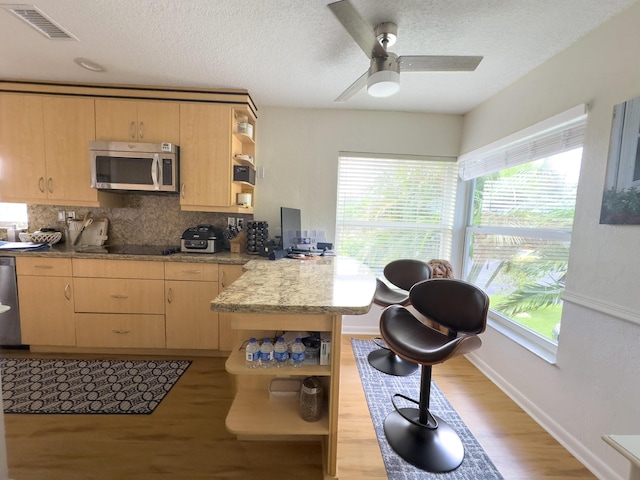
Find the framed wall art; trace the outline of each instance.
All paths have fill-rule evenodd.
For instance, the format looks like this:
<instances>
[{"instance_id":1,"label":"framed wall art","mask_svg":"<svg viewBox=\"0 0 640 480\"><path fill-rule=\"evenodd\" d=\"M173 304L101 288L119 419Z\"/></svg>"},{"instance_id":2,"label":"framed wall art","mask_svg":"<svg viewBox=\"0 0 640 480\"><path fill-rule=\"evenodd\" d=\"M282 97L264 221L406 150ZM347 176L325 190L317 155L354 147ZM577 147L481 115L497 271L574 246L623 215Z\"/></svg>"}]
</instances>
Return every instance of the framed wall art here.
<instances>
[{"instance_id":1,"label":"framed wall art","mask_svg":"<svg viewBox=\"0 0 640 480\"><path fill-rule=\"evenodd\" d=\"M640 96L614 106L611 137L605 184L603 195L600 219L600 224L617 224L640 225Z\"/></svg>"}]
</instances>

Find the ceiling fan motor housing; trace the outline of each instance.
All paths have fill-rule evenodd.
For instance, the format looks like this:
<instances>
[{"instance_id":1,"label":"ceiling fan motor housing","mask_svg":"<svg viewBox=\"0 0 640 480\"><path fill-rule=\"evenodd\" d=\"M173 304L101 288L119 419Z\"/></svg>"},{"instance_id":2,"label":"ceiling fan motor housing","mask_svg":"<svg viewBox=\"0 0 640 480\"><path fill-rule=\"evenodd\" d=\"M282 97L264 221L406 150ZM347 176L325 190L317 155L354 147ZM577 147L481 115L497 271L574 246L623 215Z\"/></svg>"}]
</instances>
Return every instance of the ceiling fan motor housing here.
<instances>
[{"instance_id":1,"label":"ceiling fan motor housing","mask_svg":"<svg viewBox=\"0 0 640 480\"><path fill-rule=\"evenodd\" d=\"M378 97L384 97L392 95L399 90L400 82L400 72L398 58L396 54L388 52L388 58L372 58L371 61L367 81L367 90L370 95Z\"/></svg>"}]
</instances>

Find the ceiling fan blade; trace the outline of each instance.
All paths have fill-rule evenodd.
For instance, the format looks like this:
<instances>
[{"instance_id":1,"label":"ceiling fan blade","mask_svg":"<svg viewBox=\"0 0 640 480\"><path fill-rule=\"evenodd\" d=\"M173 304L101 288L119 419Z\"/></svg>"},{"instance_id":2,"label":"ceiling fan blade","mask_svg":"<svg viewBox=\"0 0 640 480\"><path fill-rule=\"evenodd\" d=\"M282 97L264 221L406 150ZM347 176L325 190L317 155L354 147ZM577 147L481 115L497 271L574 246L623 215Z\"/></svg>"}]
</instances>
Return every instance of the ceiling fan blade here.
<instances>
[{"instance_id":1,"label":"ceiling fan blade","mask_svg":"<svg viewBox=\"0 0 640 480\"><path fill-rule=\"evenodd\" d=\"M387 54L385 50L378 41L371 26L361 17L348 0L342 0L328 5L334 14L354 40L361 48L368 58L377 57L386 58Z\"/></svg>"},{"instance_id":2,"label":"ceiling fan blade","mask_svg":"<svg viewBox=\"0 0 640 480\"><path fill-rule=\"evenodd\" d=\"M345 102L363 88L367 85L368 74L368 70L361 76L352 84L339 96L335 100L335 102Z\"/></svg>"},{"instance_id":3,"label":"ceiling fan blade","mask_svg":"<svg viewBox=\"0 0 640 480\"><path fill-rule=\"evenodd\" d=\"M450 71L474 71L483 58L482 56L402 56L398 57L398 61L401 72Z\"/></svg>"}]
</instances>

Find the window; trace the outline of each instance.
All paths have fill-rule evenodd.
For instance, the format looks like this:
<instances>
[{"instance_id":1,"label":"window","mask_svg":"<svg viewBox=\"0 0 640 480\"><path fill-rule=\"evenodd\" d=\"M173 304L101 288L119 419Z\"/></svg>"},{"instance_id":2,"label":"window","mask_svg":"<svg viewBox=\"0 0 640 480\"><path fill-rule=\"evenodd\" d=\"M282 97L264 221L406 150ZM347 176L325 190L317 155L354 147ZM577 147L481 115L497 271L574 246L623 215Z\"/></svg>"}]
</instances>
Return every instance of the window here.
<instances>
[{"instance_id":1,"label":"window","mask_svg":"<svg viewBox=\"0 0 640 480\"><path fill-rule=\"evenodd\" d=\"M577 188L582 156L582 142L586 117L583 113L554 127L478 155L466 154L459 163L461 178L469 181L472 191L465 242L464 279L486 290L491 299L491 317L497 325L505 327L525 344L532 344L552 353L556 352L562 312L562 298L567 270Z\"/></svg>"},{"instance_id":2,"label":"window","mask_svg":"<svg viewBox=\"0 0 640 480\"><path fill-rule=\"evenodd\" d=\"M27 204L11 203L0 203L0 227L5 228L10 227L15 224L19 228L26 228L28 225L27 208Z\"/></svg>"},{"instance_id":3,"label":"window","mask_svg":"<svg viewBox=\"0 0 640 480\"><path fill-rule=\"evenodd\" d=\"M403 155L396 156L348 153L342 153L339 159L336 238L336 249L339 254L354 258L369 266L376 275L381 276L385 264L400 258L413 258L427 260L434 258L450 258L452 248L453 226L457 183L455 158L445 157L426 157Z\"/></svg>"}]
</instances>

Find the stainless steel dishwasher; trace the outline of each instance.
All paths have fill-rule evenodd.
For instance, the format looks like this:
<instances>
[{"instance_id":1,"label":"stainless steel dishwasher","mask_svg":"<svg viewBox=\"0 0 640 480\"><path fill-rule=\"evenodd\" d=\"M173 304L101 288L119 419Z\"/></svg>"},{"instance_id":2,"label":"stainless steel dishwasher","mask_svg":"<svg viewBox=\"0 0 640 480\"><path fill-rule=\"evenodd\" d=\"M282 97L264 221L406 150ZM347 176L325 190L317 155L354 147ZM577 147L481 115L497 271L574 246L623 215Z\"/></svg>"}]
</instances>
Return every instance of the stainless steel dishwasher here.
<instances>
[{"instance_id":1,"label":"stainless steel dishwasher","mask_svg":"<svg viewBox=\"0 0 640 480\"><path fill-rule=\"evenodd\" d=\"M0 316L0 346L14 346L21 345L20 317L19 310L15 261L15 257L0 257L0 303L8 306L11 308Z\"/></svg>"}]
</instances>

